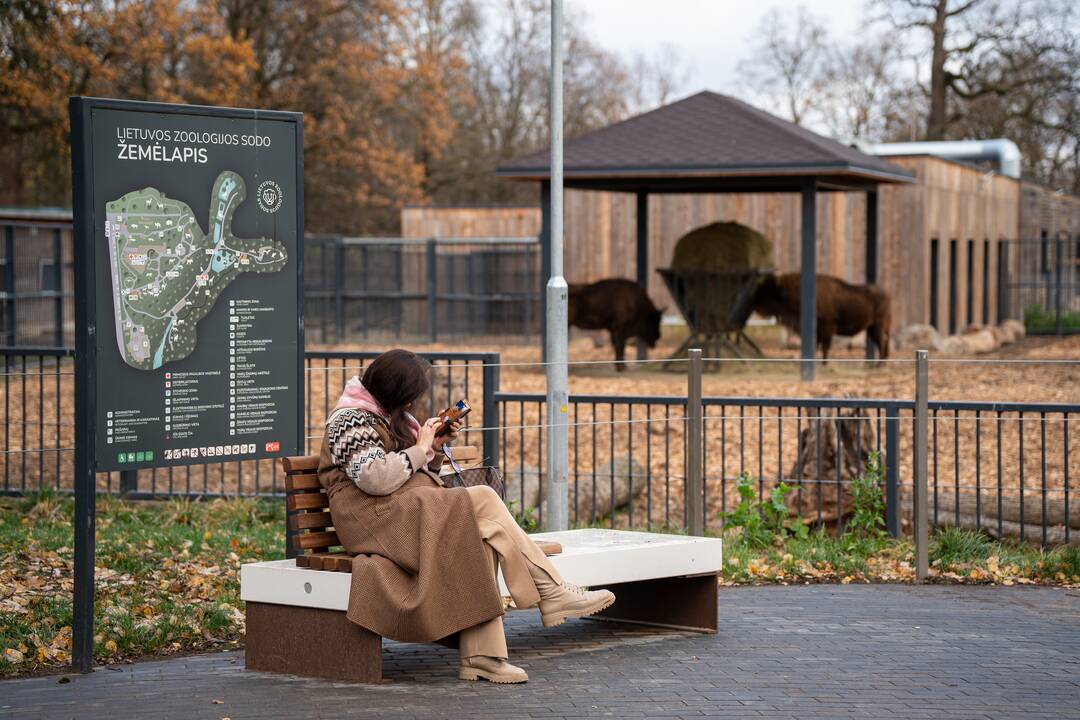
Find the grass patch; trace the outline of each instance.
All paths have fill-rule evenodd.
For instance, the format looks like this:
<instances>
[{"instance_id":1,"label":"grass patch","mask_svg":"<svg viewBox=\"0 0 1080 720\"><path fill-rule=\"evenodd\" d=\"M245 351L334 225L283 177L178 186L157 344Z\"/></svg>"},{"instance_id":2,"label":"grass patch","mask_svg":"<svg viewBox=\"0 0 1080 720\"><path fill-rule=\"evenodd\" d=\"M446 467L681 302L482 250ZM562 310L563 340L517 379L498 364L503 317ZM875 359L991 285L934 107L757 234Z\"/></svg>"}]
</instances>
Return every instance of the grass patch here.
<instances>
[{"instance_id":1,"label":"grass patch","mask_svg":"<svg viewBox=\"0 0 1080 720\"><path fill-rule=\"evenodd\" d=\"M284 556L284 502L247 498L200 502L182 499L157 502L130 502L102 495L97 506L95 661L108 663L142 655L236 646L243 640L244 624L237 572L241 563ZM70 662L72 568L73 564L73 500L67 496L45 492L19 499L0 499L0 674L8 675L64 666Z\"/></svg>"},{"instance_id":2,"label":"grass patch","mask_svg":"<svg viewBox=\"0 0 1080 720\"><path fill-rule=\"evenodd\" d=\"M725 535L722 581L729 585L753 583L864 582L914 582L914 547L909 541L884 538L871 541L846 535L836 536L815 529L805 538L790 537L778 539L766 547L745 540L739 531ZM990 537L966 530L943 528L931 537L929 581L934 582L1016 585L1029 584L1080 586L1080 547L1064 546L1045 550L1033 545L997 541Z\"/></svg>"},{"instance_id":3,"label":"grass patch","mask_svg":"<svg viewBox=\"0 0 1080 720\"><path fill-rule=\"evenodd\" d=\"M967 529L951 527L942 530L935 535L928 550L929 561L936 565L947 564L968 563L980 560L984 560L992 555L993 541L987 536L981 533Z\"/></svg>"}]
</instances>

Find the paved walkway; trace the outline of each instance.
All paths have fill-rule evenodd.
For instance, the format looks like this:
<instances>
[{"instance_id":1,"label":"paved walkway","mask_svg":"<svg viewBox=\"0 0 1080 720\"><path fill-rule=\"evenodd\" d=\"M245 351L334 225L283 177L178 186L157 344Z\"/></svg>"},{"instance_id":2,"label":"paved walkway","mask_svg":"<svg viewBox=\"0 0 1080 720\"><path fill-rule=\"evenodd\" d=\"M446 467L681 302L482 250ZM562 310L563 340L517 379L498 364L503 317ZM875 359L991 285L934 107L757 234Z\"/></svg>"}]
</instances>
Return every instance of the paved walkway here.
<instances>
[{"instance_id":1,"label":"paved walkway","mask_svg":"<svg viewBox=\"0 0 1080 720\"><path fill-rule=\"evenodd\" d=\"M495 686L456 680L456 653L440 647L388 643L384 653L388 683L375 686L348 685L244 671L242 653L234 652L141 663L73 678L66 684L53 677L0 682L0 718L206 719L329 718L498 718L790 718L1080 718L1080 592L1045 588L866 586L795 586L720 589L720 634L713 636L637 629L624 625L578 621L544 631L535 613L514 613L507 622L512 658L527 668L532 678L525 686Z\"/></svg>"}]
</instances>

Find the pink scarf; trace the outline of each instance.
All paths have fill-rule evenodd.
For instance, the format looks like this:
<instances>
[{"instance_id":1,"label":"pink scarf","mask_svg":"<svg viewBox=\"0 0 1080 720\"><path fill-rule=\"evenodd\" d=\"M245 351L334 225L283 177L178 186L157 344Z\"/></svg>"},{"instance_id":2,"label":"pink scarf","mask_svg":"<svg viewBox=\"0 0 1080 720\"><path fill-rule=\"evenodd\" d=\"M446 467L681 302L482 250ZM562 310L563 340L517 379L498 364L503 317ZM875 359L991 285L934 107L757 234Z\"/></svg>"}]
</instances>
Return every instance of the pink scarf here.
<instances>
[{"instance_id":1,"label":"pink scarf","mask_svg":"<svg viewBox=\"0 0 1080 720\"><path fill-rule=\"evenodd\" d=\"M333 412L346 408L357 409L371 413L389 422L390 416L376 399L362 384L358 377L354 375L346 384L342 394L334 407ZM414 437L419 436L420 424L411 414L407 414L407 418ZM429 450L426 459L429 463L433 460L435 455L433 450Z\"/></svg>"}]
</instances>

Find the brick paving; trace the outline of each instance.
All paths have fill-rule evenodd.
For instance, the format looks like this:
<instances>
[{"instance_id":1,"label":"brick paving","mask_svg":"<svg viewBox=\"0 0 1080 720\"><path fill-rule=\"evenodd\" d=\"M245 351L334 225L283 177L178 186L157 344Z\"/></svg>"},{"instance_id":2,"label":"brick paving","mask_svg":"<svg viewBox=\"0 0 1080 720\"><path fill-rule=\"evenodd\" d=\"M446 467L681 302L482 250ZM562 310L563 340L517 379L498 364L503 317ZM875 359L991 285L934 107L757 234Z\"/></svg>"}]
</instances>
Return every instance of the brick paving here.
<instances>
[{"instance_id":1,"label":"brick paving","mask_svg":"<svg viewBox=\"0 0 1080 720\"><path fill-rule=\"evenodd\" d=\"M497 686L456 680L456 653L440 647L388 643L384 649L385 685L350 685L245 671L241 651L135 663L60 682L57 676L0 682L0 718L206 719L325 718L495 718L505 720L540 718L951 718L1080 718L1080 591L1049 588L896 586L820 586L720 588L720 634L707 636L579 620L551 630L543 629L535 612L513 613L507 623L512 658L531 673L527 685Z\"/></svg>"}]
</instances>

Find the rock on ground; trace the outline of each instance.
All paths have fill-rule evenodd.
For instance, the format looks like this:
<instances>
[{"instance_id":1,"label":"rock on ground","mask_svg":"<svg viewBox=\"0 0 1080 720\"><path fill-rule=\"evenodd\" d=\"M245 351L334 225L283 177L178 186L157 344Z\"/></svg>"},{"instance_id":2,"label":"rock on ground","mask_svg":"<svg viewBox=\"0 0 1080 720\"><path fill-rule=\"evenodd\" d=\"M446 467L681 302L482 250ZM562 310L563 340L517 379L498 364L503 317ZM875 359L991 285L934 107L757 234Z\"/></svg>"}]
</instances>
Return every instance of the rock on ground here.
<instances>
[{"instance_id":1,"label":"rock on ground","mask_svg":"<svg viewBox=\"0 0 1080 720\"><path fill-rule=\"evenodd\" d=\"M921 349L937 351L943 351L942 340L936 329L928 324L913 324L905 327L893 335L892 341L896 350L910 350Z\"/></svg>"}]
</instances>

